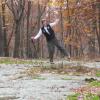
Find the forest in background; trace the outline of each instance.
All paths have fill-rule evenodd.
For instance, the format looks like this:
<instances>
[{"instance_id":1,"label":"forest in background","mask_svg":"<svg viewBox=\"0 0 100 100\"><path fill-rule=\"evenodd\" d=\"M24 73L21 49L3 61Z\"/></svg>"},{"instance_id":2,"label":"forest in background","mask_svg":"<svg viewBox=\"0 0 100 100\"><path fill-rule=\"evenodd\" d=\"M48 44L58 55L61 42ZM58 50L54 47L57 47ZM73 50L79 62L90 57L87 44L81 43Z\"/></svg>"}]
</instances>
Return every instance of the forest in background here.
<instances>
[{"instance_id":1,"label":"forest in background","mask_svg":"<svg viewBox=\"0 0 100 100\"><path fill-rule=\"evenodd\" d=\"M56 33L56 35L59 41L70 53L71 57L78 57L82 58L87 57L91 58L98 57L100 56L100 1L98 0L0 0L0 56L6 57L25 58L46 58L48 57L48 53L44 36L43 36L39 39L33 44L32 45L31 40L30 41L31 36L35 36L38 32L41 26L41 19L48 15L48 19L51 23L52 22L56 19L55 17L55 13L58 12L58 17L60 18L60 22L59 23L54 29ZM56 50L55 57L61 57L61 56L58 51L59 50Z\"/></svg>"}]
</instances>

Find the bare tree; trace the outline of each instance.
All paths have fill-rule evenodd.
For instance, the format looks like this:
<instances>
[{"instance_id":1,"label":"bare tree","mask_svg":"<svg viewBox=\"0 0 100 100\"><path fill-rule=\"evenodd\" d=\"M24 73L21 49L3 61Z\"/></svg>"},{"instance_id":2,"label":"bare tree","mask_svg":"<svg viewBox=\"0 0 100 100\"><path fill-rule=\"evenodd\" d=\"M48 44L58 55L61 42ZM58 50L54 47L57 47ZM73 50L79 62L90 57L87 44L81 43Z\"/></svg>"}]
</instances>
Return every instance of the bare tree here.
<instances>
[{"instance_id":1,"label":"bare tree","mask_svg":"<svg viewBox=\"0 0 100 100\"><path fill-rule=\"evenodd\" d=\"M0 16L0 56L3 56L3 35L2 28L2 24L1 13Z\"/></svg>"},{"instance_id":2,"label":"bare tree","mask_svg":"<svg viewBox=\"0 0 100 100\"><path fill-rule=\"evenodd\" d=\"M11 12L12 12L14 21L16 25L15 30L15 43L14 47L15 45L14 50L14 57L19 57L20 56L19 52L20 53L19 49L20 51L20 29L21 21L23 16L25 4L25 0L6 0L6 3Z\"/></svg>"},{"instance_id":3,"label":"bare tree","mask_svg":"<svg viewBox=\"0 0 100 100\"><path fill-rule=\"evenodd\" d=\"M9 52L7 44L7 33L6 28L5 15L5 8L6 10L5 6L5 2L6 1L2 0L2 29L4 42L4 56L7 56L5 57L9 56Z\"/></svg>"},{"instance_id":4,"label":"bare tree","mask_svg":"<svg viewBox=\"0 0 100 100\"><path fill-rule=\"evenodd\" d=\"M100 0L96 0L96 6L97 18L97 25L96 29L97 27L97 33L96 31L97 35L98 42L99 48L99 55L100 53Z\"/></svg>"},{"instance_id":5,"label":"bare tree","mask_svg":"<svg viewBox=\"0 0 100 100\"><path fill-rule=\"evenodd\" d=\"M31 1L28 1L28 5L27 9L28 7L27 12L27 56L29 59L32 55L30 51L31 51L30 42L30 33L29 28L30 20L31 8L32 4L31 6Z\"/></svg>"}]
</instances>

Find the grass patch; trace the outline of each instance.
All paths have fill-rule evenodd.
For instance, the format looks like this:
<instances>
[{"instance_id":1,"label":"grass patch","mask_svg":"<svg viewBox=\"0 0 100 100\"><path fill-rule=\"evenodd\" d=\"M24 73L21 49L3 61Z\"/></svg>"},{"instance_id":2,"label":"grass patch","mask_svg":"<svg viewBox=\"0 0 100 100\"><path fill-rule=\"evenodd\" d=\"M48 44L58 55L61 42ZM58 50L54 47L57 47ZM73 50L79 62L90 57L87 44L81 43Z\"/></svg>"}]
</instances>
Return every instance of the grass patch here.
<instances>
[{"instance_id":1,"label":"grass patch","mask_svg":"<svg viewBox=\"0 0 100 100\"><path fill-rule=\"evenodd\" d=\"M100 81L94 81L90 83L90 86L93 86L100 87Z\"/></svg>"},{"instance_id":2,"label":"grass patch","mask_svg":"<svg viewBox=\"0 0 100 100\"><path fill-rule=\"evenodd\" d=\"M34 64L37 65L41 65L45 62L44 61L40 59L36 60L38 59L21 59L17 58L5 57L0 57L0 64L32 64L30 65Z\"/></svg>"},{"instance_id":3,"label":"grass patch","mask_svg":"<svg viewBox=\"0 0 100 100\"><path fill-rule=\"evenodd\" d=\"M92 82L91 82L87 85L89 86L82 87L75 89L72 90L76 93L73 95L67 96L69 97L65 100L100 100L100 81L94 81ZM79 99L80 98L82 99Z\"/></svg>"},{"instance_id":4,"label":"grass patch","mask_svg":"<svg viewBox=\"0 0 100 100\"><path fill-rule=\"evenodd\" d=\"M96 74L97 77L100 77L100 71L97 71Z\"/></svg>"},{"instance_id":5,"label":"grass patch","mask_svg":"<svg viewBox=\"0 0 100 100\"><path fill-rule=\"evenodd\" d=\"M65 100L100 100L100 97L94 94L87 94L85 95L76 94L68 96L69 97Z\"/></svg>"},{"instance_id":6,"label":"grass patch","mask_svg":"<svg viewBox=\"0 0 100 100\"><path fill-rule=\"evenodd\" d=\"M8 57L10 58L0 58L0 64L33 64L33 61L31 60L26 60L22 59L12 58Z\"/></svg>"},{"instance_id":7,"label":"grass patch","mask_svg":"<svg viewBox=\"0 0 100 100\"><path fill-rule=\"evenodd\" d=\"M84 100L100 100L99 96L98 96L94 94L86 94L88 95L84 96Z\"/></svg>"},{"instance_id":8,"label":"grass patch","mask_svg":"<svg viewBox=\"0 0 100 100\"><path fill-rule=\"evenodd\" d=\"M31 78L34 78L32 79L42 80L46 80L46 78L39 76L35 76Z\"/></svg>"},{"instance_id":9,"label":"grass patch","mask_svg":"<svg viewBox=\"0 0 100 100\"><path fill-rule=\"evenodd\" d=\"M79 100L77 99L79 95L80 94L75 94L73 95L69 95L66 100Z\"/></svg>"},{"instance_id":10,"label":"grass patch","mask_svg":"<svg viewBox=\"0 0 100 100\"><path fill-rule=\"evenodd\" d=\"M64 78L60 78L63 80L73 80L70 78L62 77Z\"/></svg>"}]
</instances>

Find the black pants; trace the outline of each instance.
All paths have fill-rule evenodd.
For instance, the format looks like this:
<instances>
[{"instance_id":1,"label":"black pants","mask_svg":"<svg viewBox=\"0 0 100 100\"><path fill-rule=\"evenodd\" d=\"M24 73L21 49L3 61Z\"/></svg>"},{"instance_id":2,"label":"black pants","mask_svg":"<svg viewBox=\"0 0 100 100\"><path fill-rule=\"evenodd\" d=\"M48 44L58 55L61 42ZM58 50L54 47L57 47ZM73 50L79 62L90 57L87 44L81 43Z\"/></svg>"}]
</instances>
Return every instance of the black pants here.
<instances>
[{"instance_id":1,"label":"black pants","mask_svg":"<svg viewBox=\"0 0 100 100\"><path fill-rule=\"evenodd\" d=\"M59 49L57 50L61 50L60 51L64 56L68 56L68 55L66 51L60 44L56 38L51 39L53 40L47 41L48 50L49 54L50 62L53 62L53 58L55 50L55 46Z\"/></svg>"}]
</instances>

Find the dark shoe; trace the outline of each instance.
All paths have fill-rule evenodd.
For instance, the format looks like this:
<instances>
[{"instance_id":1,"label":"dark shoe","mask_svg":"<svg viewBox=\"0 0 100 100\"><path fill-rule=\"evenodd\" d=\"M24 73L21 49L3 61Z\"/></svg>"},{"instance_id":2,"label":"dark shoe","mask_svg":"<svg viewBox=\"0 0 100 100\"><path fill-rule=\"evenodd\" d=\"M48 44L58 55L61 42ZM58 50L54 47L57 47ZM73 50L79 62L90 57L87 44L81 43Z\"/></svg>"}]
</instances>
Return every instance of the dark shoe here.
<instances>
[{"instance_id":1,"label":"dark shoe","mask_svg":"<svg viewBox=\"0 0 100 100\"><path fill-rule=\"evenodd\" d=\"M70 56L66 57L65 56L65 60L70 61L71 60Z\"/></svg>"},{"instance_id":2,"label":"dark shoe","mask_svg":"<svg viewBox=\"0 0 100 100\"><path fill-rule=\"evenodd\" d=\"M69 62L71 59L71 57L69 55L68 58Z\"/></svg>"},{"instance_id":3,"label":"dark shoe","mask_svg":"<svg viewBox=\"0 0 100 100\"><path fill-rule=\"evenodd\" d=\"M50 62L50 64L54 64L54 62Z\"/></svg>"}]
</instances>

